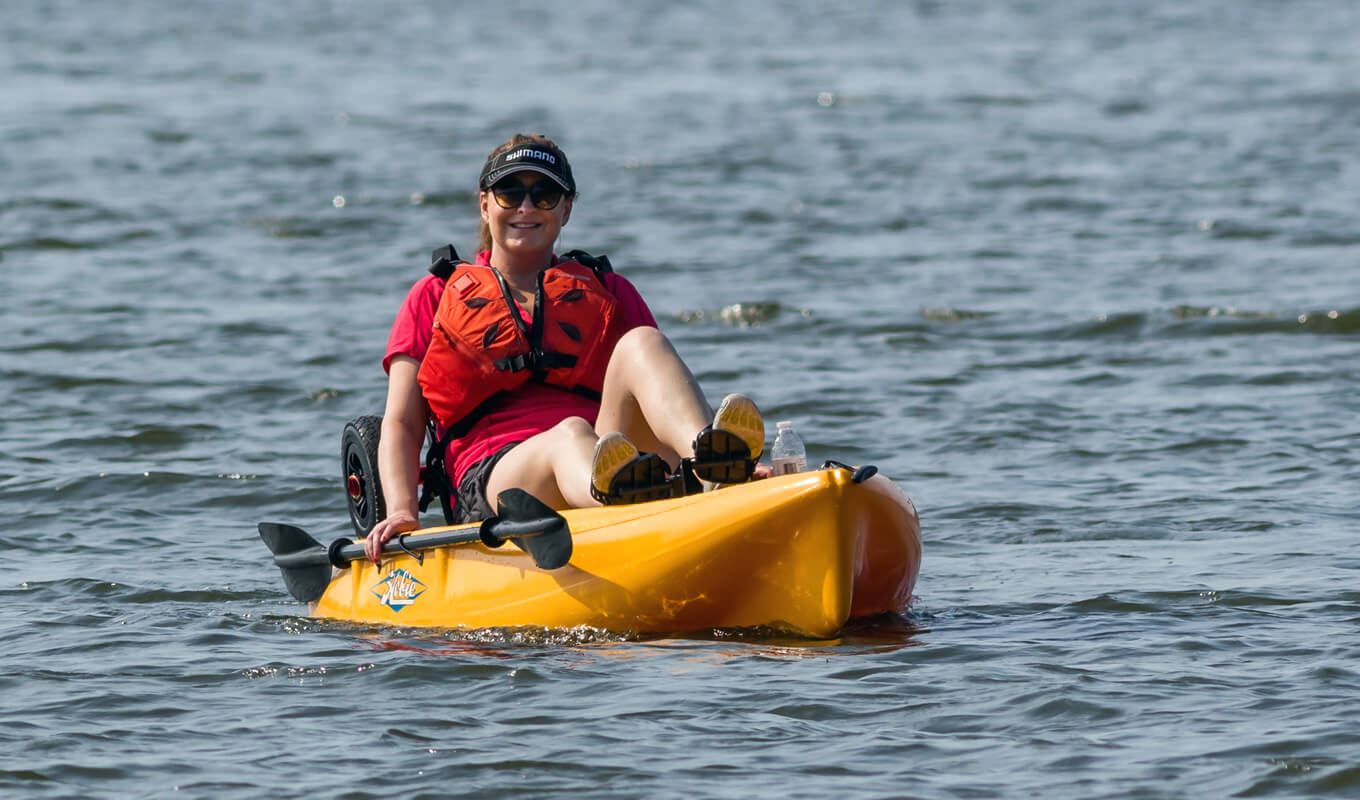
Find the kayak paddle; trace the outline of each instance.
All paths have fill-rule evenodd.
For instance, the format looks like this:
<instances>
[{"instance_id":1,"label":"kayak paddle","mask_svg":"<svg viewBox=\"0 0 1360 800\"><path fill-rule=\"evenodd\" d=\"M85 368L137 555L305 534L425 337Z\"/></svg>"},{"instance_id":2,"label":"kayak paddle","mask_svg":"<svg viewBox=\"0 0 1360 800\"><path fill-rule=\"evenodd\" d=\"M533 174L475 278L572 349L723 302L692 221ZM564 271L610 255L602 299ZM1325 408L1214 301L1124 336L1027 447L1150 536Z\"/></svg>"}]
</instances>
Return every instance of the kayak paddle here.
<instances>
[{"instance_id":1,"label":"kayak paddle","mask_svg":"<svg viewBox=\"0 0 1360 800\"><path fill-rule=\"evenodd\" d=\"M408 543L406 535L399 535L385 543L382 553L407 553L423 561L423 555L415 552L449 545L479 542L494 548L511 541L530 555L539 568L550 570L564 566L572 555L572 539L565 518L524 490L513 488L497 495L501 514L483 521L480 526L423 535ZM363 543L340 537L327 548L297 526L263 522L258 525L259 535L274 555L274 562L280 567L286 587L298 601L310 603L319 599L331 581L331 567L346 569L352 561L365 557Z\"/></svg>"}]
</instances>

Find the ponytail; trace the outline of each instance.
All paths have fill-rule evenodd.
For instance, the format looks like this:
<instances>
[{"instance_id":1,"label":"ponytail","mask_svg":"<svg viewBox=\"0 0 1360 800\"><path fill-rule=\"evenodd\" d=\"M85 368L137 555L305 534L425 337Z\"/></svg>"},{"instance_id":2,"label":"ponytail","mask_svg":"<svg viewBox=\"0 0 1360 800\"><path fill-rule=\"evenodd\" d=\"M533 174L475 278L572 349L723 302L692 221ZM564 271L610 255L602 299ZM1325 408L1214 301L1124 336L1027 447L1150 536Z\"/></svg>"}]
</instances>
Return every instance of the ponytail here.
<instances>
[{"instance_id":1,"label":"ponytail","mask_svg":"<svg viewBox=\"0 0 1360 800\"><path fill-rule=\"evenodd\" d=\"M479 242L476 253L480 253L484 251L490 251L493 245L489 224L484 219L480 225Z\"/></svg>"}]
</instances>

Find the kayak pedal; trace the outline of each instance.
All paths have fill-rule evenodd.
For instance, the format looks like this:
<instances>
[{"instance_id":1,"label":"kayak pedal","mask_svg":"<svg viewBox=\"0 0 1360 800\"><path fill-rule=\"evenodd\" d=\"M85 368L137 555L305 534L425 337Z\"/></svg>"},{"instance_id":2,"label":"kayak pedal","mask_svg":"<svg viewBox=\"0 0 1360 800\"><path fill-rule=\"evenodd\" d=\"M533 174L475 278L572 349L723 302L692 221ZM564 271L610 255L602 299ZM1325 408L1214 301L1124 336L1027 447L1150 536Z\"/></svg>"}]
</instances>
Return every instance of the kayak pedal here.
<instances>
[{"instance_id":1,"label":"kayak pedal","mask_svg":"<svg viewBox=\"0 0 1360 800\"><path fill-rule=\"evenodd\" d=\"M620 469L610 480L609 491L600 493L592 484L592 495L606 505L626 505L681 496L684 483L674 479L666 462L658 455L650 452L639 455Z\"/></svg>"},{"instance_id":2,"label":"kayak pedal","mask_svg":"<svg viewBox=\"0 0 1360 800\"><path fill-rule=\"evenodd\" d=\"M750 448L740 436L726 430L706 429L694 441L694 457L686 460L681 470L691 472L697 479L714 483L729 484L746 482L752 476L757 460L752 458Z\"/></svg>"}]
</instances>

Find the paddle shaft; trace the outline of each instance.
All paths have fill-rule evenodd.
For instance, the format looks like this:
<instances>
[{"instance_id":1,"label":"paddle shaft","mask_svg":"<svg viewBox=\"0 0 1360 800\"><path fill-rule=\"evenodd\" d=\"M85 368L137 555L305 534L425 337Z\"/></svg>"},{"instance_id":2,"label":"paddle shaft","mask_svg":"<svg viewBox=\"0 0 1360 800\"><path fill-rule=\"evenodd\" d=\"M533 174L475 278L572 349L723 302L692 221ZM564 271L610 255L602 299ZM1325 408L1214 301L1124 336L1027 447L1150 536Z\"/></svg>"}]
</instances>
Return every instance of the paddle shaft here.
<instances>
[{"instance_id":1,"label":"paddle shaft","mask_svg":"<svg viewBox=\"0 0 1360 800\"><path fill-rule=\"evenodd\" d=\"M572 537L565 518L521 488L513 488L501 492L497 499L503 515L483 521L479 526L467 526L420 535L408 542L408 534L403 534L385 543L381 552L385 554L409 553L423 563L423 556L415 552L435 548L480 542L491 548L499 547L508 540L530 555L536 567L543 569L558 569L568 563L572 552ZM365 558L364 544L345 538L337 539L327 548L298 527L286 524L261 522L258 526L261 538L274 555L274 562L281 570L286 585L295 598L304 602L314 602L322 596L331 580L333 567L345 569L354 561Z\"/></svg>"},{"instance_id":2,"label":"paddle shaft","mask_svg":"<svg viewBox=\"0 0 1360 800\"><path fill-rule=\"evenodd\" d=\"M500 520L489 526L488 532L496 543L487 540L480 528L464 528L420 535L413 540L402 534L384 543L382 553L389 554L426 550L441 547L482 541L491 546L496 546L511 538L523 539L541 535L557 524L559 520L549 519L539 519L526 521ZM319 547L285 554L276 554L274 558L275 564L282 568L317 566L334 563L331 553L327 549ZM347 563L365 557L363 542L352 542L336 549L337 560Z\"/></svg>"}]
</instances>

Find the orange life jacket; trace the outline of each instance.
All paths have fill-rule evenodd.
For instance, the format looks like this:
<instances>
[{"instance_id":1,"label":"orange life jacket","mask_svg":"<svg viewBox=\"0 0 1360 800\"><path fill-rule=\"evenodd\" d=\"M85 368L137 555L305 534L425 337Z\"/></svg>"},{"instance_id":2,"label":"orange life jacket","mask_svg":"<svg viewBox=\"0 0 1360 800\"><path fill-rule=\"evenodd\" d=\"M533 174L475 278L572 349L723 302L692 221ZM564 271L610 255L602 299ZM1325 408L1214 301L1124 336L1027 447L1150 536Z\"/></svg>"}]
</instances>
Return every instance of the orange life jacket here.
<instances>
[{"instance_id":1,"label":"orange life jacket","mask_svg":"<svg viewBox=\"0 0 1360 800\"><path fill-rule=\"evenodd\" d=\"M563 260L539 273L537 278L532 323L526 325L503 277L493 267L437 260L431 271L437 275L446 270L446 285L435 314L432 340L417 374L422 393L447 435L462 436L474 421L493 407L501 395L534 380L599 399L608 361L623 330L616 299L600 279L609 268L607 259L573 251Z\"/></svg>"}]
</instances>

